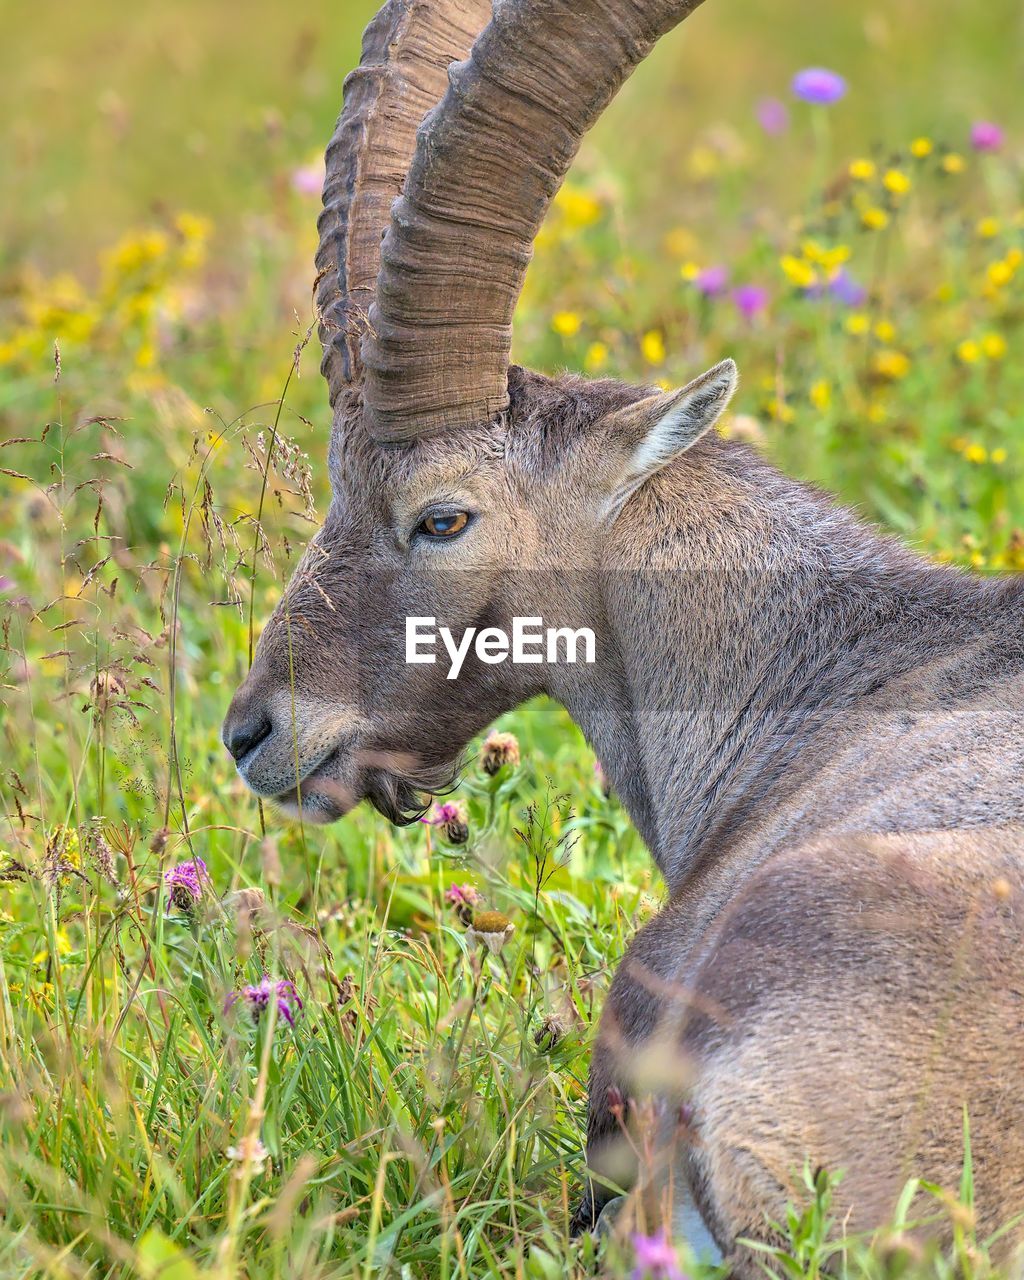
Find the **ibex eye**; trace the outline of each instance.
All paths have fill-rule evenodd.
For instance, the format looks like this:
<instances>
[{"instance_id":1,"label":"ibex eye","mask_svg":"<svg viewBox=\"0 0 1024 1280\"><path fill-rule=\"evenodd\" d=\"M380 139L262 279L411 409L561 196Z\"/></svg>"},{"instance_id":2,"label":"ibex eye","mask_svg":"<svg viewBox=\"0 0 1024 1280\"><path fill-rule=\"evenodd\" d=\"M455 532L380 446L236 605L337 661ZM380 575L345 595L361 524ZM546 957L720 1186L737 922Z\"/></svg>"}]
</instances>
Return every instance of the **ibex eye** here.
<instances>
[{"instance_id":1,"label":"ibex eye","mask_svg":"<svg viewBox=\"0 0 1024 1280\"><path fill-rule=\"evenodd\" d=\"M418 527L418 531L432 538L450 538L462 532L469 522L469 514L464 511L449 511L430 513L423 519Z\"/></svg>"}]
</instances>

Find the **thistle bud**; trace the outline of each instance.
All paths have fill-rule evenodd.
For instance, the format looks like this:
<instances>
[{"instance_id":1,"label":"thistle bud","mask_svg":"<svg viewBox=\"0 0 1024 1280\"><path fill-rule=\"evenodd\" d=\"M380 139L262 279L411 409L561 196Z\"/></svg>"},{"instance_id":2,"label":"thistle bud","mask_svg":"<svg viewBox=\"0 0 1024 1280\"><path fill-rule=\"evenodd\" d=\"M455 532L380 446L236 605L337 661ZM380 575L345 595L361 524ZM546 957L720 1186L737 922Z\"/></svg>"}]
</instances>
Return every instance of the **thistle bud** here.
<instances>
[{"instance_id":1,"label":"thistle bud","mask_svg":"<svg viewBox=\"0 0 1024 1280\"><path fill-rule=\"evenodd\" d=\"M516 768L520 764L521 756L518 740L513 734L495 731L488 735L483 744L480 757L481 769L489 776L495 776L506 764Z\"/></svg>"},{"instance_id":2,"label":"thistle bud","mask_svg":"<svg viewBox=\"0 0 1024 1280\"><path fill-rule=\"evenodd\" d=\"M162 855L166 847L168 839L170 835L170 828L164 826L157 830L153 835L150 841L149 848L151 853L158 857Z\"/></svg>"}]
</instances>

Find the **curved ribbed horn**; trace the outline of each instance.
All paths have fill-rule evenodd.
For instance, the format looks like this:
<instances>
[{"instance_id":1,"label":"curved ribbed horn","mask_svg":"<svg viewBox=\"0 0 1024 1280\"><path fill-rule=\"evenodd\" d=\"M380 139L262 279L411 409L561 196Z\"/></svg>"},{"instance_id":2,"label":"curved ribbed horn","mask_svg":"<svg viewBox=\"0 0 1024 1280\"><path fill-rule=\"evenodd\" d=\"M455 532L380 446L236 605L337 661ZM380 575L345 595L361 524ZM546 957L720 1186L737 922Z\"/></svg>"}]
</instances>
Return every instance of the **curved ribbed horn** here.
<instances>
[{"instance_id":1,"label":"curved ribbed horn","mask_svg":"<svg viewBox=\"0 0 1024 1280\"><path fill-rule=\"evenodd\" d=\"M360 66L345 79L344 107L327 152L322 211L318 223L316 306L324 351L322 365L332 404L343 387L357 380L360 372L359 348L379 266L380 240L387 226L392 202L400 192L414 150L417 125L445 92L449 64L465 57L474 39L491 16L491 0L389 0L366 29Z\"/></svg>"},{"instance_id":2,"label":"curved ribbed horn","mask_svg":"<svg viewBox=\"0 0 1024 1280\"><path fill-rule=\"evenodd\" d=\"M663 34L688 15L701 0L496 0L494 18L474 44L468 60L451 69L448 93L420 126L415 154L381 251L381 267L363 350L363 419L373 437L391 442L486 423L507 408L507 376L513 315L535 238L548 207L585 135L625 80Z\"/></svg>"}]
</instances>

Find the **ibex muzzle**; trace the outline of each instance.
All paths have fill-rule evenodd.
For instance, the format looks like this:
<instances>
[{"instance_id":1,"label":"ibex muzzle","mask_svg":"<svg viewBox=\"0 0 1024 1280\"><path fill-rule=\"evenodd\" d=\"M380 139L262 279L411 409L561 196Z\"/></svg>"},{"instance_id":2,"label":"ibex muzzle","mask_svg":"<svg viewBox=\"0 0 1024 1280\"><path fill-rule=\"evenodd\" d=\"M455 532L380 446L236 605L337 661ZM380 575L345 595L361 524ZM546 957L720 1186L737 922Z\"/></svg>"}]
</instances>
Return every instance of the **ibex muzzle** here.
<instances>
[{"instance_id":1,"label":"ibex muzzle","mask_svg":"<svg viewBox=\"0 0 1024 1280\"><path fill-rule=\"evenodd\" d=\"M260 640L253 668L230 707L223 736L250 788L311 820L331 821L365 796L394 821L408 820L452 774L464 745L495 716L540 691L559 699L583 728L663 873L673 898L633 943L610 992L592 1067L588 1151L592 1178L576 1224L589 1225L615 1184L636 1177L620 1127L644 1089L685 1104L685 1121L666 1123L665 1151L713 1236L742 1272L758 1267L735 1243L782 1219L804 1160L846 1173L840 1206L859 1229L883 1224L910 1174L952 1184L962 1157L962 1112L970 1116L979 1224L994 1229L1024 1206L1023 959L1019 927L1024 898L1024 583L976 579L928 564L711 430L736 385L729 360L672 394L508 368L512 313L542 216L585 131L659 36L694 7L683 0L502 0L492 16L490 0L390 0L370 26L328 157L317 277L325 369L333 406L330 513ZM494 665L472 659L452 682L442 668L405 662L405 619L430 616L454 635L527 617L595 630L596 664Z\"/></svg>"}]
</instances>

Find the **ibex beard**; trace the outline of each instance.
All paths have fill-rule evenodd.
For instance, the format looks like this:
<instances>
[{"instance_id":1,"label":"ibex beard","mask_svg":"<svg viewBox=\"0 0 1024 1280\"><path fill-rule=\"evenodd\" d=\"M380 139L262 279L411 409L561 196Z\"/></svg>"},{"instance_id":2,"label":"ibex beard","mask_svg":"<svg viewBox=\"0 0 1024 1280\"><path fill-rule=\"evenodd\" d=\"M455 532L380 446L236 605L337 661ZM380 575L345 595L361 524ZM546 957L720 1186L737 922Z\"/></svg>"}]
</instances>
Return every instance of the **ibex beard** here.
<instances>
[{"instance_id":1,"label":"ibex beard","mask_svg":"<svg viewBox=\"0 0 1024 1280\"><path fill-rule=\"evenodd\" d=\"M662 1100L666 1175L649 1189L683 1194L740 1276L761 1274L741 1237L772 1238L807 1162L845 1173L835 1218L868 1231L887 1223L911 1174L952 1186L961 1168L964 1111L970 1116L977 1229L1006 1253L1019 1240L1024 1188L1024 1087L1021 1083L1024 877L1024 581L978 578L927 563L712 429L737 385L731 360L671 393L510 368L511 319L540 220L585 131L655 40L694 7L692 0L503 0L389 0L369 29L328 154L316 292L334 420L329 457L332 504L270 623L224 723L224 739L250 789L309 819L330 822L365 797L393 821L409 821L452 776L465 745L497 716L539 693L558 699L582 728L665 878L671 901L634 940L610 990L590 1073L586 1192L573 1226L589 1227L617 1187L643 1181L624 1134L651 1091ZM492 664L472 656L452 681L441 666L404 662L406 617L433 617L453 636L509 627L517 615L595 631L599 663ZM655 1045L680 1068L674 1079L645 1075Z\"/></svg>"}]
</instances>

